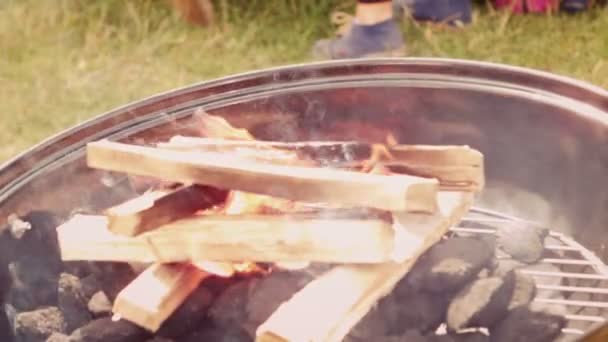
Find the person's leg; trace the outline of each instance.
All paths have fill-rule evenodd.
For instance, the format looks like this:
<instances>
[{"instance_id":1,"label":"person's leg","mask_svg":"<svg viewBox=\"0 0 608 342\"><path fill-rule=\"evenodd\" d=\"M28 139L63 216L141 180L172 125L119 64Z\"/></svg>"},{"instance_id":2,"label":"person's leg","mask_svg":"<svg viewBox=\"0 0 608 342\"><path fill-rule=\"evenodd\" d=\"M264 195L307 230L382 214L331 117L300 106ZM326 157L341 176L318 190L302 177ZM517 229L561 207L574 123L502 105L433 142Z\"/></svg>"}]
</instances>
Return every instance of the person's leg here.
<instances>
[{"instance_id":1,"label":"person's leg","mask_svg":"<svg viewBox=\"0 0 608 342\"><path fill-rule=\"evenodd\" d=\"M393 18L393 11L392 0L359 0L356 7L355 15L357 23L363 25L373 25Z\"/></svg>"},{"instance_id":2,"label":"person's leg","mask_svg":"<svg viewBox=\"0 0 608 342\"><path fill-rule=\"evenodd\" d=\"M334 59L345 58L355 58L371 56L395 56L404 54L404 44L402 32L397 22L393 21L393 7L392 0L358 0L355 13L355 17L350 30L345 36L335 39L326 39L317 42L313 49L313 54L318 58L330 58Z\"/></svg>"}]
</instances>

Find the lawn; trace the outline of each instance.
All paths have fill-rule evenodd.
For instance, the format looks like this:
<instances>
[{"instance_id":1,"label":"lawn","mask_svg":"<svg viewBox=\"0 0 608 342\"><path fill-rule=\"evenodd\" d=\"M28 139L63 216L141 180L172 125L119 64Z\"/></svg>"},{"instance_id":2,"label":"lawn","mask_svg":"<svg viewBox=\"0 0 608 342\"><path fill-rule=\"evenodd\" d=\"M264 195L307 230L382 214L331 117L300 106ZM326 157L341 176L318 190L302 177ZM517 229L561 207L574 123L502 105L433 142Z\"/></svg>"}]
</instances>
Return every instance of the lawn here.
<instances>
[{"instance_id":1,"label":"lawn","mask_svg":"<svg viewBox=\"0 0 608 342\"><path fill-rule=\"evenodd\" d=\"M334 30L327 18L333 9L349 10L355 1L333 0L282 0L216 1L219 18L216 28L200 28L189 25L176 16L163 0L130 1L118 0L91 1L85 0L1 0L0 8L0 163L52 134L117 106L163 91L208 79L260 68L310 61L309 49L314 40L331 34ZM474 24L460 30L432 27L403 19L403 25L410 55L450 57L498 62L530 67L575 77L608 88L608 8L601 8L579 15L535 15L514 17L493 10L481 2L476 6Z\"/></svg>"}]
</instances>

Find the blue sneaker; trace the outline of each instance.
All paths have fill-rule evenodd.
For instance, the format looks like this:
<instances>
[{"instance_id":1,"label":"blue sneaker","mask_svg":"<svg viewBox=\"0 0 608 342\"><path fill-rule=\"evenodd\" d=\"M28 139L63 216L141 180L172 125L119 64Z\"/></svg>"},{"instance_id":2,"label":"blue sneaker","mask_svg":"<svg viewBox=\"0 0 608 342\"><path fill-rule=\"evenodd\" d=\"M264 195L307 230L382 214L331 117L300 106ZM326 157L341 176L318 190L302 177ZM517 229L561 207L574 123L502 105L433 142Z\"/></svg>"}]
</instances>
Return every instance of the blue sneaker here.
<instances>
[{"instance_id":1,"label":"blue sneaker","mask_svg":"<svg viewBox=\"0 0 608 342\"><path fill-rule=\"evenodd\" d=\"M341 37L334 39L325 39L317 41L313 48L313 57L320 59L338 59L372 57L393 57L405 55L405 45L402 31L399 25L392 19L372 25L361 25L353 22L350 30Z\"/></svg>"},{"instance_id":2,"label":"blue sneaker","mask_svg":"<svg viewBox=\"0 0 608 342\"><path fill-rule=\"evenodd\" d=\"M470 24L472 19L472 0L393 0L393 7L394 13L402 16L404 12L408 12L415 20L422 21L428 21L438 23L446 23L453 26L461 26L465 24Z\"/></svg>"}]
</instances>

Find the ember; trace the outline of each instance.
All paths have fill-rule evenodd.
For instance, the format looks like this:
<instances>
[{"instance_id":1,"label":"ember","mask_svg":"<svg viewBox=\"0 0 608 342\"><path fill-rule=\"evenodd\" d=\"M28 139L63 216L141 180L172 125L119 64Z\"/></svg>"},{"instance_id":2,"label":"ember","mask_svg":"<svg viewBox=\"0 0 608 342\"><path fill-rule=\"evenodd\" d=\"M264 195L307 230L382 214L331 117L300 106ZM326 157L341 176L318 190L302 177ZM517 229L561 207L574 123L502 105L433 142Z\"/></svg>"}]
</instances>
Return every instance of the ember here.
<instances>
[{"instance_id":1,"label":"ember","mask_svg":"<svg viewBox=\"0 0 608 342\"><path fill-rule=\"evenodd\" d=\"M19 304L16 318L0 311L0 339L7 324L19 341L222 341L389 341L464 341L509 340L518 329L542 341L552 341L564 327L565 318L533 302L538 290L534 278L524 271L542 258L546 230L528 231L517 226L504 226L493 239L449 231L469 212L474 194L484 187L483 155L465 146L434 146L400 145L390 136L386 145L357 142L315 142L293 143L256 141L247 131L235 129L223 119L202 114L200 119L205 138L175 137L152 148L104 141L89 143L87 155L90 167L126 173L140 185L142 175L153 188L138 197L116 205L97 215L76 215L56 228L57 239L45 240L34 221L18 243L44 247L45 253L71 263L70 271L56 267L39 273L50 278L52 291ZM4 297L37 280L36 276L25 276L20 268L29 260L4 260L0 248L0 294ZM521 246L507 238L512 234L531 237L530 246ZM507 265L502 258L506 253L519 261ZM19 280L15 273L24 278L23 284L5 285ZM60 248L47 242L57 240Z\"/></svg>"}]
</instances>

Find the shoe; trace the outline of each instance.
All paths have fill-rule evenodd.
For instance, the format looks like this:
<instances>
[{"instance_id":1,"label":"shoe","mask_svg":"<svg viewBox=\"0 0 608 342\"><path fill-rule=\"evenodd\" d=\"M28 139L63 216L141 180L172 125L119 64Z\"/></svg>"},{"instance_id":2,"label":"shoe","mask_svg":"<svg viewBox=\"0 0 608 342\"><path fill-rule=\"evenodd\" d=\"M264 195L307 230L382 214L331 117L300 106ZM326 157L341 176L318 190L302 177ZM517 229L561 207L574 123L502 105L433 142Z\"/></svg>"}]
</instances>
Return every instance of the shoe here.
<instances>
[{"instance_id":1,"label":"shoe","mask_svg":"<svg viewBox=\"0 0 608 342\"><path fill-rule=\"evenodd\" d=\"M393 57L405 55L405 45L402 31L399 25L392 19L372 25L360 25L353 21L349 31L342 36L335 39L325 39L317 41L313 48L313 56L317 59L341 59L371 57Z\"/></svg>"},{"instance_id":2,"label":"shoe","mask_svg":"<svg viewBox=\"0 0 608 342\"><path fill-rule=\"evenodd\" d=\"M460 26L471 23L472 17L472 0L393 0L393 11L402 17L404 12L409 13L414 20L422 21L426 21L444 23L454 26Z\"/></svg>"}]
</instances>

